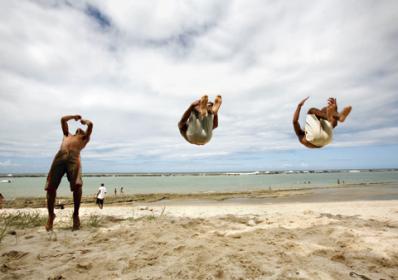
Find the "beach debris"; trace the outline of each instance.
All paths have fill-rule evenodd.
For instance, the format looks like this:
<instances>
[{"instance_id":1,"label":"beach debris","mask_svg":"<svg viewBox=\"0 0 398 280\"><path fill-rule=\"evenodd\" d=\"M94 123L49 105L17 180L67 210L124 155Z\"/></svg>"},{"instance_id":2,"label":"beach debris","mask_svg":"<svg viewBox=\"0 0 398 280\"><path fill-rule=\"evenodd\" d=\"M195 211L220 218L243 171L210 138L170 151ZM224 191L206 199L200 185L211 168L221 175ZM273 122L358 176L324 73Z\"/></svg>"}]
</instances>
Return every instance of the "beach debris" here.
<instances>
[{"instance_id":1,"label":"beach debris","mask_svg":"<svg viewBox=\"0 0 398 280\"><path fill-rule=\"evenodd\" d=\"M140 209L138 210L143 210L141 211L145 210L148 210L148 208L149 207L145 206L146 207L142 206L138 208Z\"/></svg>"},{"instance_id":2,"label":"beach debris","mask_svg":"<svg viewBox=\"0 0 398 280\"><path fill-rule=\"evenodd\" d=\"M224 235L227 237L229 237L237 239L241 238L241 233L239 232L229 232Z\"/></svg>"},{"instance_id":3,"label":"beach debris","mask_svg":"<svg viewBox=\"0 0 398 280\"><path fill-rule=\"evenodd\" d=\"M15 236L16 240L15 241L17 245L18 241L18 236L16 231L15 230L11 230L7 232L10 236L11 235Z\"/></svg>"},{"instance_id":4,"label":"beach debris","mask_svg":"<svg viewBox=\"0 0 398 280\"><path fill-rule=\"evenodd\" d=\"M370 280L372 279L364 275L356 273L357 272L351 272L348 274L352 277L358 277L363 280Z\"/></svg>"},{"instance_id":5,"label":"beach debris","mask_svg":"<svg viewBox=\"0 0 398 280\"><path fill-rule=\"evenodd\" d=\"M12 267L7 264L3 264L0 269L1 272L6 273L9 271L7 270L14 270L16 269Z\"/></svg>"},{"instance_id":6,"label":"beach debris","mask_svg":"<svg viewBox=\"0 0 398 280\"><path fill-rule=\"evenodd\" d=\"M166 208L166 206L163 206L161 211L160 216L163 216Z\"/></svg>"},{"instance_id":7,"label":"beach debris","mask_svg":"<svg viewBox=\"0 0 398 280\"><path fill-rule=\"evenodd\" d=\"M77 268L88 270L90 270L92 267L93 266L92 263L86 262L82 262L77 264Z\"/></svg>"},{"instance_id":8,"label":"beach debris","mask_svg":"<svg viewBox=\"0 0 398 280\"><path fill-rule=\"evenodd\" d=\"M47 280L58 280L67 279L61 275L57 275L53 277L48 277Z\"/></svg>"},{"instance_id":9,"label":"beach debris","mask_svg":"<svg viewBox=\"0 0 398 280\"><path fill-rule=\"evenodd\" d=\"M216 231L214 232L215 234L216 235L220 237L224 237L225 236L225 232Z\"/></svg>"}]
</instances>

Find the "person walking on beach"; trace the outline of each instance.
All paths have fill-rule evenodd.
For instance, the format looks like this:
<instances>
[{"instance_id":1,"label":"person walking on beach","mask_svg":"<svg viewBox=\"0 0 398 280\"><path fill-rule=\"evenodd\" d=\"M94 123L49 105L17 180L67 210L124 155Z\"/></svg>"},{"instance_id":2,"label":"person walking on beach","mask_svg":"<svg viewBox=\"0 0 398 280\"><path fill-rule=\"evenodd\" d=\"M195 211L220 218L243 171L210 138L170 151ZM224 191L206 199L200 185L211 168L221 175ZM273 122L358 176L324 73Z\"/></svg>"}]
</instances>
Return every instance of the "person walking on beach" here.
<instances>
[{"instance_id":1,"label":"person walking on beach","mask_svg":"<svg viewBox=\"0 0 398 280\"><path fill-rule=\"evenodd\" d=\"M4 195L3 197L2 193L0 193L0 209L4 208L3 207L4 199Z\"/></svg>"},{"instance_id":2,"label":"person walking on beach","mask_svg":"<svg viewBox=\"0 0 398 280\"><path fill-rule=\"evenodd\" d=\"M114 195L117 196L117 188L115 188L114 191Z\"/></svg>"},{"instance_id":3,"label":"person walking on beach","mask_svg":"<svg viewBox=\"0 0 398 280\"><path fill-rule=\"evenodd\" d=\"M78 230L80 227L79 211L82 193L82 181L81 166L80 153L90 140L91 132L92 134L93 125L91 121L82 119L81 115L68 115L61 118L61 125L63 133L63 138L61 146L54 159L48 174L45 189L47 193L48 220L45 227L47 231L52 230L55 217L54 208L56 193L58 187L64 174L66 173L70 184L70 188L73 193L74 208L73 219L73 230ZM72 120L79 121L80 123L87 126L86 132L79 127L74 134L69 133L68 121Z\"/></svg>"},{"instance_id":4,"label":"person walking on beach","mask_svg":"<svg viewBox=\"0 0 398 280\"><path fill-rule=\"evenodd\" d=\"M121 186L120 191L121 195L125 194L124 193L124 188L122 187Z\"/></svg>"},{"instance_id":5,"label":"person walking on beach","mask_svg":"<svg viewBox=\"0 0 398 280\"><path fill-rule=\"evenodd\" d=\"M218 112L222 102L222 98L219 94L215 99L214 103L208 101L208 96L204 95L200 100L194 101L184 113L181 119L178 124L179 131L185 140L192 144L203 145L209 142L212 136L212 131L218 127Z\"/></svg>"},{"instance_id":6,"label":"person walking on beach","mask_svg":"<svg viewBox=\"0 0 398 280\"><path fill-rule=\"evenodd\" d=\"M107 192L107 190L103 183L101 183L101 185L98 190L97 194L96 203L99 207L101 209L103 208L105 195Z\"/></svg>"},{"instance_id":7,"label":"person walking on beach","mask_svg":"<svg viewBox=\"0 0 398 280\"><path fill-rule=\"evenodd\" d=\"M307 97L301 101L298 105L293 117L293 126L300 143L309 148L321 148L331 143L333 136L333 129L337 126L338 122L344 122L346 118L352 110L352 106L345 107L342 112L338 113L336 99L332 97L328 99L328 105L320 110L316 108L312 108L308 110L304 130L302 130L298 121L301 109L305 102L310 97Z\"/></svg>"}]
</instances>

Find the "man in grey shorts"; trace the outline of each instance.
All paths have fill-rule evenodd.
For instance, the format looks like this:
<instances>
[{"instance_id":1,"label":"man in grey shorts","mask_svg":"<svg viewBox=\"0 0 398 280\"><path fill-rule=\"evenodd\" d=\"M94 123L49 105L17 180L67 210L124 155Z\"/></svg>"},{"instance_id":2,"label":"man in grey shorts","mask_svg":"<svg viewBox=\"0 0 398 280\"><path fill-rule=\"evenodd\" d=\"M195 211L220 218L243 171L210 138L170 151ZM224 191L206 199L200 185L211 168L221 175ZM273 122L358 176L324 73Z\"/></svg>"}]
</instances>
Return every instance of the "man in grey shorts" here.
<instances>
[{"instance_id":1,"label":"man in grey shorts","mask_svg":"<svg viewBox=\"0 0 398 280\"><path fill-rule=\"evenodd\" d=\"M178 124L179 129L181 134L189 143L199 145L203 145L209 142L212 136L212 130L218 128L218 111L221 105L222 101L222 97L219 95L216 97L214 103L208 101L208 96L204 95L201 99L196 101L191 104L189 108L185 111L181 119Z\"/></svg>"}]
</instances>

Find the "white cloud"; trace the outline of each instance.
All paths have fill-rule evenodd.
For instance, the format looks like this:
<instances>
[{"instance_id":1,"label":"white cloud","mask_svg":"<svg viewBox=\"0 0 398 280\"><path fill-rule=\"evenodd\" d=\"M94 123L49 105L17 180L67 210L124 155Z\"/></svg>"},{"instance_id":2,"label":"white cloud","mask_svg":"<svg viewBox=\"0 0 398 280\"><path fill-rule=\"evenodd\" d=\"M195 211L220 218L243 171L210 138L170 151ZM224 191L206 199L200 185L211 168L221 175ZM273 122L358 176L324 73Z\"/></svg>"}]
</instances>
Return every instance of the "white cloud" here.
<instances>
[{"instance_id":1,"label":"white cloud","mask_svg":"<svg viewBox=\"0 0 398 280\"><path fill-rule=\"evenodd\" d=\"M7 161L0 161L0 168L5 168L18 166L19 165L14 163L10 160L5 160Z\"/></svg>"}]
</instances>

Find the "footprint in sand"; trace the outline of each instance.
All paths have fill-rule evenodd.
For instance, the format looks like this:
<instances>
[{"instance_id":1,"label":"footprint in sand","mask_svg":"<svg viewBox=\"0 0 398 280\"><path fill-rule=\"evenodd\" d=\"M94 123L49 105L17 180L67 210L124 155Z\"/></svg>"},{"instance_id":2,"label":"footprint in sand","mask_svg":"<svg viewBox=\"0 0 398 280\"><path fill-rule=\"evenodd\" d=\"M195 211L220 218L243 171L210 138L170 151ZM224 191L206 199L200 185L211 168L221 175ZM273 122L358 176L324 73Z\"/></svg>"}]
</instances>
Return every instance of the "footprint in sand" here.
<instances>
[{"instance_id":1,"label":"footprint in sand","mask_svg":"<svg viewBox=\"0 0 398 280\"><path fill-rule=\"evenodd\" d=\"M10 250L12 251L7 252L1 255L4 257L6 257L10 260L16 260L20 259L29 254L28 252L17 251L15 250Z\"/></svg>"}]
</instances>

